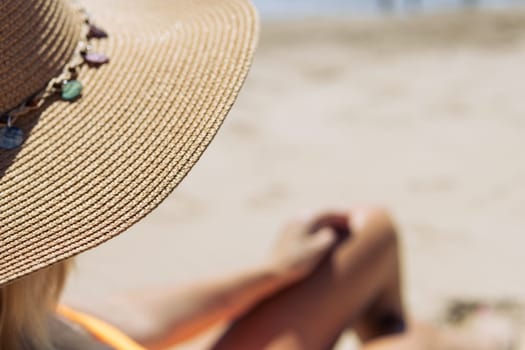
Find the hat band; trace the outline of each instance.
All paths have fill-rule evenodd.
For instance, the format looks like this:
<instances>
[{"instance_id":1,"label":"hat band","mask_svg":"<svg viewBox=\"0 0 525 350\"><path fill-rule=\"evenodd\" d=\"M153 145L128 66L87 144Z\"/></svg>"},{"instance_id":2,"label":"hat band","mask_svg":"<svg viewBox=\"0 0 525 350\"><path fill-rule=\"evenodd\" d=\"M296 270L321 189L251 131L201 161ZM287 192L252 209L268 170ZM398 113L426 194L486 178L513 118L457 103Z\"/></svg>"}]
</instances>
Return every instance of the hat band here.
<instances>
[{"instance_id":1,"label":"hat band","mask_svg":"<svg viewBox=\"0 0 525 350\"><path fill-rule=\"evenodd\" d=\"M22 116L38 109L51 97L59 94L62 100L72 102L78 99L81 95L83 87L82 83L78 79L78 74L81 66L85 64L91 67L98 67L109 62L109 57L101 53L93 52L90 43L92 39L97 39L106 38L108 35L104 30L94 24L92 20L85 10L79 7L78 9L82 16L83 24L81 39L78 43L71 60L65 65L60 75L52 79L47 83L45 88L33 95L27 98L19 105L9 111L0 114L0 149L15 149L21 146L24 140L24 135L22 130L14 125L17 119Z\"/></svg>"}]
</instances>

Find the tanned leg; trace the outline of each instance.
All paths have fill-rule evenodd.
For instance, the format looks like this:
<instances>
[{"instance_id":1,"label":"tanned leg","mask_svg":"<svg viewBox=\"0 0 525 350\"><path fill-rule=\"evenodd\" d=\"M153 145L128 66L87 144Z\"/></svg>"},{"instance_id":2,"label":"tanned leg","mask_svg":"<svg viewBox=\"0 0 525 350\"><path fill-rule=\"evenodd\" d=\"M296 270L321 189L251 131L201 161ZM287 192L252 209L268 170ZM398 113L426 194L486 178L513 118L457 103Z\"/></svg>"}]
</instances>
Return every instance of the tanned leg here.
<instances>
[{"instance_id":1,"label":"tanned leg","mask_svg":"<svg viewBox=\"0 0 525 350\"><path fill-rule=\"evenodd\" d=\"M404 315L401 298L399 277L398 238L391 220L384 210L364 208L359 208L351 211L349 215L350 236L335 247L331 253L309 277L266 299L234 323L213 348L215 350L256 350L260 349L279 350L322 350L332 348L342 331L350 326L354 326L364 343L379 336L404 331Z\"/></svg>"}]
</instances>

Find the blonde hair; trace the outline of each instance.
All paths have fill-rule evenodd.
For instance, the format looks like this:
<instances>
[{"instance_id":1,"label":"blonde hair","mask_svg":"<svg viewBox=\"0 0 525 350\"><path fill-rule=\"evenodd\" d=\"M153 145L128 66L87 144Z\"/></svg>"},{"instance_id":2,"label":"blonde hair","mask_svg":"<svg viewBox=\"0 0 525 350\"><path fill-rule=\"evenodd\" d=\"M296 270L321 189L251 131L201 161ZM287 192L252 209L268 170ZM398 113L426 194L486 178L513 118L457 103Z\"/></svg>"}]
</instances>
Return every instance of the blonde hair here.
<instances>
[{"instance_id":1,"label":"blonde hair","mask_svg":"<svg viewBox=\"0 0 525 350\"><path fill-rule=\"evenodd\" d=\"M18 350L37 349L49 350L53 349L48 327L50 315L53 313L65 283L71 262L66 260L37 271L12 283L0 288L0 349Z\"/></svg>"}]
</instances>

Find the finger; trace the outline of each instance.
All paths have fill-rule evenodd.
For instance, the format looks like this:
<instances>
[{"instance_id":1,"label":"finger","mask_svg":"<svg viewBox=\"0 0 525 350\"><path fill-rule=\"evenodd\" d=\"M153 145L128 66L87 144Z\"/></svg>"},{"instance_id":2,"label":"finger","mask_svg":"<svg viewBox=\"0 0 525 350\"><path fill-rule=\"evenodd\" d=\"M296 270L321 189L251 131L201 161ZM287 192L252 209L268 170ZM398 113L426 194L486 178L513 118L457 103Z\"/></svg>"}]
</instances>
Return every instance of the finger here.
<instances>
[{"instance_id":1,"label":"finger","mask_svg":"<svg viewBox=\"0 0 525 350\"><path fill-rule=\"evenodd\" d=\"M337 237L333 229L326 227L318 231L309 239L309 243L311 248L319 251L323 251L327 250L331 247L336 243Z\"/></svg>"},{"instance_id":2,"label":"finger","mask_svg":"<svg viewBox=\"0 0 525 350\"><path fill-rule=\"evenodd\" d=\"M311 220L295 219L291 220L286 223L282 230L284 232L289 236L293 236L298 237L304 235L309 232L309 229L311 225Z\"/></svg>"},{"instance_id":3,"label":"finger","mask_svg":"<svg viewBox=\"0 0 525 350\"><path fill-rule=\"evenodd\" d=\"M351 234L349 223L349 215L341 213L327 213L319 216L310 223L309 233L315 233L324 228L331 228L336 236L337 242L341 242L349 238Z\"/></svg>"}]
</instances>

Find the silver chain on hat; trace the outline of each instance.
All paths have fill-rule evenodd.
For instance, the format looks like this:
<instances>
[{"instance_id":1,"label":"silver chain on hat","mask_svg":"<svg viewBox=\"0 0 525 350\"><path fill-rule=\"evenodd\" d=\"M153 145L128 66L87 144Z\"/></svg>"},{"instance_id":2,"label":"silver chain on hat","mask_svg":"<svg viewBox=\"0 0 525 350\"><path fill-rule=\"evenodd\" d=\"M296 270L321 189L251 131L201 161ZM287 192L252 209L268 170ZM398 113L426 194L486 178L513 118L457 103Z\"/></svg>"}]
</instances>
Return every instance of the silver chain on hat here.
<instances>
[{"instance_id":1,"label":"silver chain on hat","mask_svg":"<svg viewBox=\"0 0 525 350\"><path fill-rule=\"evenodd\" d=\"M52 96L60 93L62 100L73 101L80 97L82 90L82 83L77 79L80 67L86 64L92 67L97 67L109 62L109 58L104 54L93 52L90 43L91 39L100 39L108 36L104 30L94 24L91 18L84 8L78 5L75 5L82 17L83 23L81 34L81 39L78 43L71 60L65 65L60 75L50 80L44 89L26 99L18 106L9 111L0 114L0 149L16 149L23 143L24 139L23 130L13 125L19 117L27 114L38 109Z\"/></svg>"}]
</instances>

